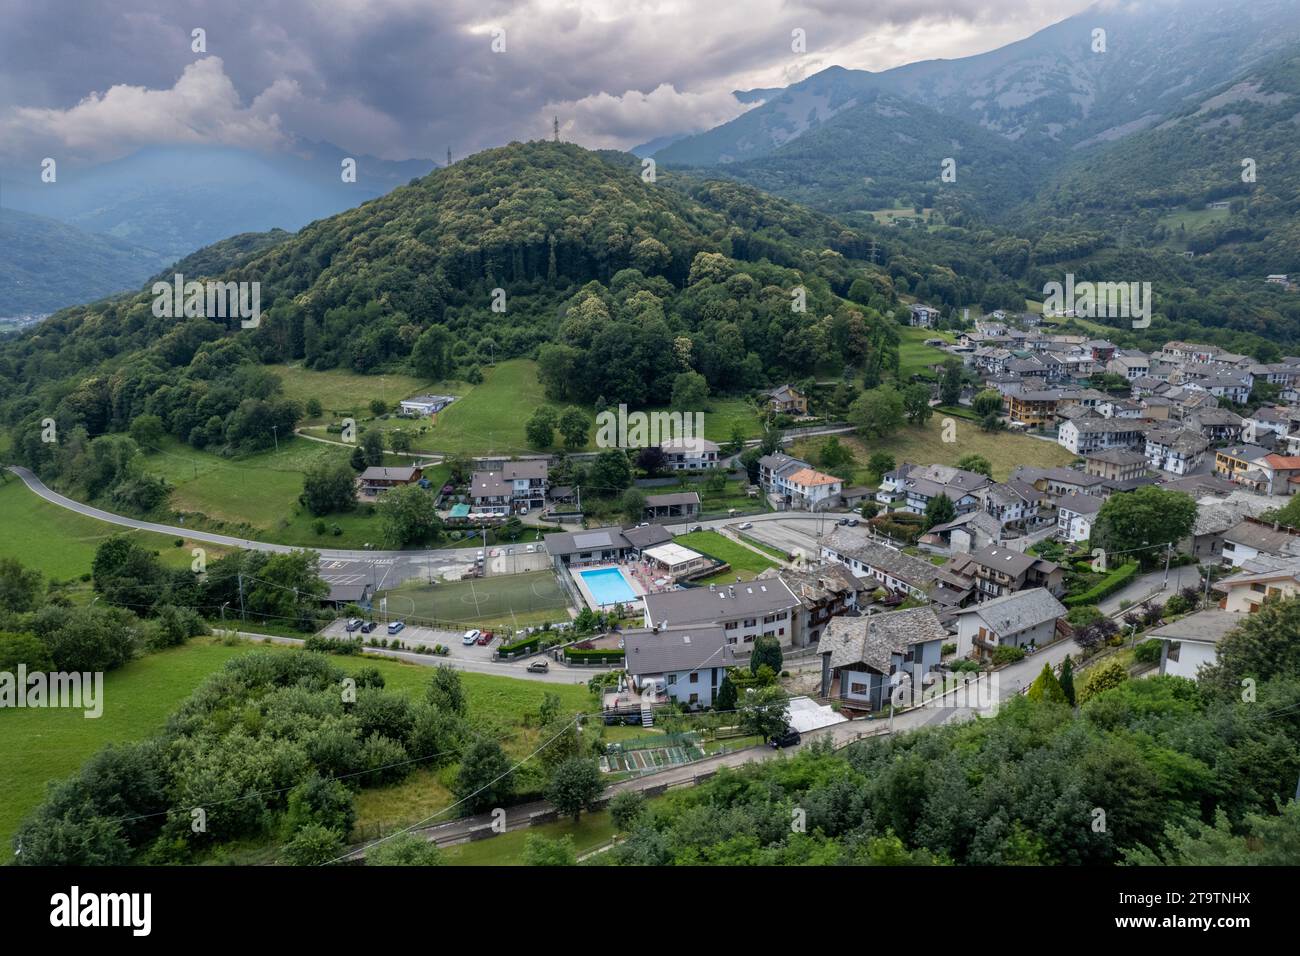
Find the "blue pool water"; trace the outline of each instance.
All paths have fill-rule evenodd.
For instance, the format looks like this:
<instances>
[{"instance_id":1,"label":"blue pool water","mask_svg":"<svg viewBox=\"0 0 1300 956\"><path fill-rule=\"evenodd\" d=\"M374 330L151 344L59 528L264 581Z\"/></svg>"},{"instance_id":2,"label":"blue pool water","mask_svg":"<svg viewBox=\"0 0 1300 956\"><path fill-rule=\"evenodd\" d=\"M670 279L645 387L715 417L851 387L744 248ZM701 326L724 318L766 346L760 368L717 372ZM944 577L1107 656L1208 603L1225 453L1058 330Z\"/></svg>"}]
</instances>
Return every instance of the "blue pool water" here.
<instances>
[{"instance_id":1,"label":"blue pool water","mask_svg":"<svg viewBox=\"0 0 1300 956\"><path fill-rule=\"evenodd\" d=\"M619 568L605 568L596 570L580 571L580 575L597 604L601 606L633 602L637 597Z\"/></svg>"}]
</instances>

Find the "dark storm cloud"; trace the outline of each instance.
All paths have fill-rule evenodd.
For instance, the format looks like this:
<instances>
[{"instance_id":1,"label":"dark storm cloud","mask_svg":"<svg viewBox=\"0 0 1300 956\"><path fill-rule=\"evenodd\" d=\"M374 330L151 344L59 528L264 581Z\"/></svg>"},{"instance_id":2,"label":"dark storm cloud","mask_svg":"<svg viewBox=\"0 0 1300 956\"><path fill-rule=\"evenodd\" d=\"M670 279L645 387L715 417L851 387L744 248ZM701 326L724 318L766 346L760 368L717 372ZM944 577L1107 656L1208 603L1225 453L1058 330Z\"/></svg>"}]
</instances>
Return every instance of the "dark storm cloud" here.
<instances>
[{"instance_id":1,"label":"dark storm cloud","mask_svg":"<svg viewBox=\"0 0 1300 956\"><path fill-rule=\"evenodd\" d=\"M722 123L743 111L729 91L736 86L783 85L831 64L877 69L910 59L975 52L1027 33L1084 5L1066 0L885 0L869 4L820 0L698 3L694 0L355 0L331 3L308 0L119 0L69 12L68 5L34 0L2 0L0 9L0 152L11 155L54 149L82 159L107 159L155 142L213 142L281 147L297 139L328 140L350 150L397 158L468 153L486 146L548 134L551 114L559 114L566 137L593 146L630 146L645 138ZM208 55L191 52L191 29L205 29ZM792 52L790 36L795 27L807 32L807 53ZM505 29L505 53L492 53L492 28Z\"/></svg>"}]
</instances>

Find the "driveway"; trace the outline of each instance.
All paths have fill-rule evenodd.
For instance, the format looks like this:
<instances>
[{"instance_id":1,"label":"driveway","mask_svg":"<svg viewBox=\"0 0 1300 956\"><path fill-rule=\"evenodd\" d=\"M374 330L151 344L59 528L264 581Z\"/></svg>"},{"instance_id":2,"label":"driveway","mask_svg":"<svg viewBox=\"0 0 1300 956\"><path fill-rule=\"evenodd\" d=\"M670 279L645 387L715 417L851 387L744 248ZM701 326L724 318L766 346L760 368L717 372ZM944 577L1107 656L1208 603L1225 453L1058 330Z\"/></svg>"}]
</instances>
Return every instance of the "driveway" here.
<instances>
[{"instance_id":1,"label":"driveway","mask_svg":"<svg viewBox=\"0 0 1300 956\"><path fill-rule=\"evenodd\" d=\"M1199 587L1202 583L1201 571L1197 564L1170 568L1167 584L1163 567L1150 573L1139 575L1125 587L1098 603L1098 607L1104 614L1113 615L1119 612L1121 603L1127 601L1136 604L1153 597L1165 602L1185 586Z\"/></svg>"}]
</instances>

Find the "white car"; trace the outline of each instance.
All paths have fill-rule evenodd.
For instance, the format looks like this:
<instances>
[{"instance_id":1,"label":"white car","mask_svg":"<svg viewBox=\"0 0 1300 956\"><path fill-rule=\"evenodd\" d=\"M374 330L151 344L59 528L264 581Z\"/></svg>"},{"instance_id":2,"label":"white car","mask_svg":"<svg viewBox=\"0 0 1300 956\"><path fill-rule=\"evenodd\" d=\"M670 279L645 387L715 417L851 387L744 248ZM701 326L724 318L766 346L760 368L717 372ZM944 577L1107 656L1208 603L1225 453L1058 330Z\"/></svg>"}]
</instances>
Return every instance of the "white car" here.
<instances>
[{"instance_id":1,"label":"white car","mask_svg":"<svg viewBox=\"0 0 1300 956\"><path fill-rule=\"evenodd\" d=\"M477 629L469 629L464 635L462 639L462 644L466 646L474 645L481 635L481 631Z\"/></svg>"},{"instance_id":2,"label":"white car","mask_svg":"<svg viewBox=\"0 0 1300 956\"><path fill-rule=\"evenodd\" d=\"M739 530L748 530L752 529L753 525L751 522L743 522L738 527Z\"/></svg>"},{"instance_id":3,"label":"white car","mask_svg":"<svg viewBox=\"0 0 1300 956\"><path fill-rule=\"evenodd\" d=\"M528 553L535 553L536 547L535 545L528 545L525 550Z\"/></svg>"}]
</instances>

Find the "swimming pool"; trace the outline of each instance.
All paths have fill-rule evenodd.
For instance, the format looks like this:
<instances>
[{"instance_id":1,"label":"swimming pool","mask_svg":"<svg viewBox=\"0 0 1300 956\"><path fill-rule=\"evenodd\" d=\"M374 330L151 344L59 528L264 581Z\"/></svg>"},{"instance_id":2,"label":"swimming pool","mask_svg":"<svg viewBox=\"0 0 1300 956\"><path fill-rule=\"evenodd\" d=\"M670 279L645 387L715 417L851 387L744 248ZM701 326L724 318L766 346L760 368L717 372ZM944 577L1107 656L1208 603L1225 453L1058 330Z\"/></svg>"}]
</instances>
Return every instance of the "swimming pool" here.
<instances>
[{"instance_id":1,"label":"swimming pool","mask_svg":"<svg viewBox=\"0 0 1300 956\"><path fill-rule=\"evenodd\" d=\"M600 569L580 571L579 574L586 585L596 604L603 607L621 603L628 603L636 600L637 596L620 569L612 567Z\"/></svg>"}]
</instances>

